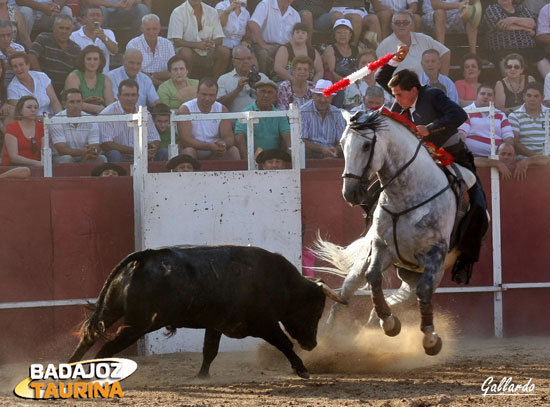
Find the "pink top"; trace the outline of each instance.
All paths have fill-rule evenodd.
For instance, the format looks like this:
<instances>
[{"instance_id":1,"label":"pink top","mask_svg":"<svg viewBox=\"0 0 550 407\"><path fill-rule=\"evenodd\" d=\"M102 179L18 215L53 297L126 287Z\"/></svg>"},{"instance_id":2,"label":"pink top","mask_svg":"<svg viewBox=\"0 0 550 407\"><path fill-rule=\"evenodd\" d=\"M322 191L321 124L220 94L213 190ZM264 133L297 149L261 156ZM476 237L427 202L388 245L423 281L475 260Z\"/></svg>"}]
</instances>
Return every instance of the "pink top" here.
<instances>
[{"instance_id":1,"label":"pink top","mask_svg":"<svg viewBox=\"0 0 550 407\"><path fill-rule=\"evenodd\" d=\"M468 84L465 80L462 79L455 82L455 86L456 86L459 97L459 99L464 100L475 100L477 96L477 89Z\"/></svg>"}]
</instances>

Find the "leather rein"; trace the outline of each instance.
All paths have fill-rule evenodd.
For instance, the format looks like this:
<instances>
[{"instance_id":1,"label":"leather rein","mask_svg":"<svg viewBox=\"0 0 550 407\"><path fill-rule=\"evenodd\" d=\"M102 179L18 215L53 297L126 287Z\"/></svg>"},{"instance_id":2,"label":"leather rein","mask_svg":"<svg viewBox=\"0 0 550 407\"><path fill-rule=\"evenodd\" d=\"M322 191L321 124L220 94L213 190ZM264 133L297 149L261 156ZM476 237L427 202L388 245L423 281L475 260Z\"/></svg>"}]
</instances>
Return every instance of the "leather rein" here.
<instances>
[{"instance_id":1,"label":"leather rein","mask_svg":"<svg viewBox=\"0 0 550 407\"><path fill-rule=\"evenodd\" d=\"M406 265L413 268L419 268L416 264L410 263L401 256L399 249L397 237L397 223L400 217L428 203L443 194L447 189L451 188L451 183L448 183L445 187L427 199L409 208L399 212L392 212L384 206L380 204L379 206L391 216L393 225L393 237L397 255L401 262ZM373 131L373 136L371 140L366 136L358 132L353 131L353 134L364 138L371 141L371 148L368 161L360 176L352 173L346 173L342 174L342 178L346 178L357 179L361 185L368 185L369 180L367 174L372 162L375 147L377 139L376 131ZM386 188L412 164L417 157L420 150L423 144L420 139L412 158L403 165L390 179L385 185L381 185L372 195L379 194Z\"/></svg>"}]
</instances>

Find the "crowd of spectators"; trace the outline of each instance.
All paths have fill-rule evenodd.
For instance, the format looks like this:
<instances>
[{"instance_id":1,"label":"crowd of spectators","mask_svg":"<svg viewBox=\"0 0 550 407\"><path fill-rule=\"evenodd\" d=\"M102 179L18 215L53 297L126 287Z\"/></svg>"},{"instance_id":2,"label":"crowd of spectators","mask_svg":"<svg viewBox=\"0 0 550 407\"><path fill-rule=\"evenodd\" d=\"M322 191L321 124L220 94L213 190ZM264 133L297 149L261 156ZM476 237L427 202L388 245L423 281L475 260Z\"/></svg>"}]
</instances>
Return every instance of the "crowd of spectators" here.
<instances>
[{"instance_id":1,"label":"crowd of spectators","mask_svg":"<svg viewBox=\"0 0 550 407\"><path fill-rule=\"evenodd\" d=\"M158 8L170 3L169 19L152 14L152 0L81 0L79 16L62 1L0 0L0 100L2 165L43 166L40 153L44 131L40 117L44 114L68 116L131 114L141 106L149 108L148 153L150 160L168 161L171 109L182 114L285 110L294 102L300 109L307 158L336 159L342 156L338 143L345 124L341 109L352 111L390 106L394 99L369 75L328 99L321 90L385 54L395 52L399 43L409 46L409 53L398 69L414 69L423 85L441 88L449 98L465 108L486 107L490 101L496 105L495 128L497 143L513 146L518 158L543 155L546 105L550 105L550 5L502 0L480 4L479 0L376 0L271 0L159 1ZM50 141L55 163L85 162L112 163L133 160L133 129L121 121L55 125L50 130ZM238 121L214 119L178 122L176 135L181 157L167 166L170 171L197 170L202 159L243 160L247 158L247 125ZM254 152L290 150L290 127L286 118L263 118L254 123ZM476 156L487 158L490 132L486 113L472 113L459 133ZM445 42L451 32L468 52L462 59L462 75L451 72L451 48ZM127 26L131 39L120 46L116 34L121 26ZM488 68L498 73L491 83L481 83ZM113 66L113 56L122 54L122 66Z\"/></svg>"}]
</instances>

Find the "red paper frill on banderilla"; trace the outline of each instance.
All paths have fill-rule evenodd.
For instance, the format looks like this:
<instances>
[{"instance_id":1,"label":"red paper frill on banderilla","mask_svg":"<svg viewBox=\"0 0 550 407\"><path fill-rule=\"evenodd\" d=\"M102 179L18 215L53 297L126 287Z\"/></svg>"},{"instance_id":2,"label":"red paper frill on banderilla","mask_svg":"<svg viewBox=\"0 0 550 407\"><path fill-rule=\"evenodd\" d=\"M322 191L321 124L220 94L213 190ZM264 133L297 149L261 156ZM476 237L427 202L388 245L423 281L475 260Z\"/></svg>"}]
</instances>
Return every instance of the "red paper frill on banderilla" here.
<instances>
[{"instance_id":1,"label":"red paper frill on banderilla","mask_svg":"<svg viewBox=\"0 0 550 407\"><path fill-rule=\"evenodd\" d=\"M438 160L442 164L446 166L452 164L454 161L454 157L448 152L442 148L437 148L433 143L422 140L423 138L422 134L420 133L415 124L397 112L393 112L386 108L382 108L381 113L383 115L391 118L399 122L405 126L419 139L420 139L434 160Z\"/></svg>"}]
</instances>

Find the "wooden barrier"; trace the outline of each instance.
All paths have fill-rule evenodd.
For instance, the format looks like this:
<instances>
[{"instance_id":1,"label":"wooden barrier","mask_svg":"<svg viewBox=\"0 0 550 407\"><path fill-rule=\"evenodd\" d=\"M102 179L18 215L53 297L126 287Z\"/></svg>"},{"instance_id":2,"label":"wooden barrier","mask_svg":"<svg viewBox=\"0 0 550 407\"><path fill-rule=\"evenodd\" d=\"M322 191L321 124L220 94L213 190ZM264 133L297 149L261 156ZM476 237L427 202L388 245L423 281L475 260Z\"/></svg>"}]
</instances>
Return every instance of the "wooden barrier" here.
<instances>
[{"instance_id":1,"label":"wooden barrier","mask_svg":"<svg viewBox=\"0 0 550 407\"><path fill-rule=\"evenodd\" d=\"M83 305L49 306L27 302L95 298L109 272L122 258L133 250L133 198L131 177L107 178L76 178L56 177L54 168L54 178L47 179L34 177L27 180L0 179L0 217L3 228L3 241L0 247L0 267L2 278L0 286L0 363L43 360L66 359L77 341L70 333L76 329L84 314ZM548 270L550 262L550 213L547 208L550 197L550 172L546 169L531 169L525 182L510 181L501 183L503 283L550 282ZM364 229L361 209L349 207L341 197L341 164L331 163L329 167L302 170L302 214L305 231L304 244L310 244L318 231L337 244L347 244L357 238ZM550 306L550 288L521 288L504 291L504 335L550 335L550 328L546 311ZM454 293L436 295L436 308L452 314L461 333L488 336L493 335L493 293ZM492 286L491 236L484 243L482 259L474 271L471 286ZM364 317L370 311L369 298L364 297L355 302L355 313ZM479 171L488 192L488 171ZM456 287L447 274L441 286ZM333 276L330 283L339 287L340 280ZM7 308L6 303L19 303L18 308Z\"/></svg>"}]
</instances>

